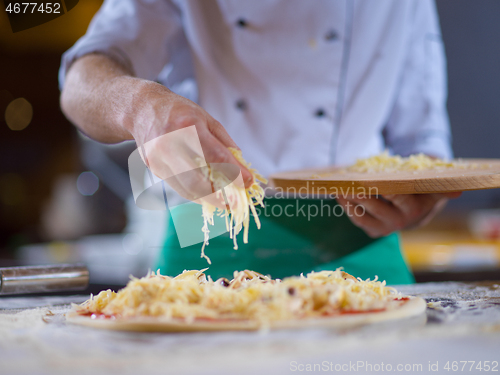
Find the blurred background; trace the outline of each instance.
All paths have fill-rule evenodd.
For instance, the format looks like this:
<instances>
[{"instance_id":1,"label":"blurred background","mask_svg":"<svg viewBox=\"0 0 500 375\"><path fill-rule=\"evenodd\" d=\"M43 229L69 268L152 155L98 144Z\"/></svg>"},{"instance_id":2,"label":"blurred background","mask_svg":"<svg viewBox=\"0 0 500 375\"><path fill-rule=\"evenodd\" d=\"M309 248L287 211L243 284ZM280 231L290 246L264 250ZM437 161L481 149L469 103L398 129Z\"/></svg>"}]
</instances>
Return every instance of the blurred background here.
<instances>
[{"instance_id":1,"label":"blurred background","mask_svg":"<svg viewBox=\"0 0 500 375\"><path fill-rule=\"evenodd\" d=\"M162 242L155 229L166 224L161 213L145 212L129 215L131 210L137 210L132 200L126 160L136 144L127 143L111 146L101 145L78 133L60 111L57 75L62 53L73 45L85 32L89 22L102 3L98 0L85 0L80 2L67 14L45 24L12 34L6 13L0 13L0 266L58 263L84 261L91 270L91 282L96 285L123 285L131 274L143 276L153 261L157 246ZM496 45L500 37L500 2L496 0L436 0L448 62L449 92L448 108L452 127L455 156L467 158L500 158L500 149L496 141L500 138L500 73L500 50ZM418 281L500 279L500 189L464 193L459 199L451 202L444 211L425 228L403 234L403 245ZM139 222L129 222L126 217L143 215Z\"/></svg>"}]
</instances>

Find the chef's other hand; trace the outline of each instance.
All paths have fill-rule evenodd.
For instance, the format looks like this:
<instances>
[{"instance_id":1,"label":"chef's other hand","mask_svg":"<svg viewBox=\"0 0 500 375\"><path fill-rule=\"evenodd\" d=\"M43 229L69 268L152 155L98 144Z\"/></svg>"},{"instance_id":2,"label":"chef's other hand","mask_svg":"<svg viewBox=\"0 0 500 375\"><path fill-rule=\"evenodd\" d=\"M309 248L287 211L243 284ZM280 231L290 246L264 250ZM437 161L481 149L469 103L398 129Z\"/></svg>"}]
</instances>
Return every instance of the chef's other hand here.
<instances>
[{"instance_id":1,"label":"chef's other hand","mask_svg":"<svg viewBox=\"0 0 500 375\"><path fill-rule=\"evenodd\" d=\"M370 237L376 238L388 235L392 232L421 226L427 224L445 205L450 198L456 198L460 196L461 192L455 192L451 193L434 194L384 195L377 197L358 198L354 196L348 197L337 197L337 201L344 209L353 224L364 230ZM356 207L361 205L361 209Z\"/></svg>"}]
</instances>

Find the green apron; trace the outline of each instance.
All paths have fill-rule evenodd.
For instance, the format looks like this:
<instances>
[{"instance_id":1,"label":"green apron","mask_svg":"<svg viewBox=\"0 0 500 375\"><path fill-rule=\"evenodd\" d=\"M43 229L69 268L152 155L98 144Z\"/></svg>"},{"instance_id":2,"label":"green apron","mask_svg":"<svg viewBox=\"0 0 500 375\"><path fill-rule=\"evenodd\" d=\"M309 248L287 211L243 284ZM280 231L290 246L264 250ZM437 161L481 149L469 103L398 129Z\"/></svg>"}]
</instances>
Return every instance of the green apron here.
<instances>
[{"instance_id":1,"label":"green apron","mask_svg":"<svg viewBox=\"0 0 500 375\"><path fill-rule=\"evenodd\" d=\"M244 244L242 231L238 236L238 250L233 250L233 242L228 233L210 239L209 244L205 248L205 253L210 257L212 264L208 265L207 261L200 257L202 244L198 243L194 245L181 248L172 217L169 220L165 242L156 266L163 275L176 275L187 269L201 269L209 267L208 273L214 280L220 277L232 278L234 270L248 269L279 278L315 271L333 270L341 266L347 272L357 277L373 279L376 275L389 284L407 284L415 282L413 276L409 270L400 250L399 237L396 233L379 239L371 239L363 231L352 224L346 215L335 216L334 208L337 204L335 200L305 199L287 199L265 198L266 209L260 208L259 217L262 225L259 231L251 218L248 244ZM193 203L175 209L176 223L182 222L183 217L189 221L189 230L202 227L201 206ZM193 209L200 213L193 217Z\"/></svg>"}]
</instances>

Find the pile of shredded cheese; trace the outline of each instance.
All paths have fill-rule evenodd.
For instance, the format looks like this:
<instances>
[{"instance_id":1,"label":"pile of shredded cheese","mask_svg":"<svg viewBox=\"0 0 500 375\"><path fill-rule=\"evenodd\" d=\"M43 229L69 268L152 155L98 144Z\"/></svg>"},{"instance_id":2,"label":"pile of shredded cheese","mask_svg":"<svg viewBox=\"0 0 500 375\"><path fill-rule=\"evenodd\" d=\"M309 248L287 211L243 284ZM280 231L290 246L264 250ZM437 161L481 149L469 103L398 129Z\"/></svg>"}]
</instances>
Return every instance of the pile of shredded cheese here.
<instances>
[{"instance_id":1,"label":"pile of shredded cheese","mask_svg":"<svg viewBox=\"0 0 500 375\"><path fill-rule=\"evenodd\" d=\"M226 222L226 227L234 244L234 250L238 249L236 236L244 228L243 242L248 244L248 234L250 219L250 210L252 214L259 230L260 228L260 221L254 206L259 205L264 206L264 191L258 182L267 183L267 180L254 169L250 167L250 163L246 162L242 156L242 152L234 148L229 148L230 151L237 160L250 171L253 177L253 184L247 189L236 186L229 181L227 177L220 173L214 172L209 166L207 176L213 184L215 190L217 191L218 197L223 198L226 206L225 210L217 208L208 202L202 200L202 214L204 222L202 229L204 236L201 257L206 259L209 264L211 264L210 259L206 256L204 251L205 247L209 242L209 224L214 226L214 214L225 218Z\"/></svg>"},{"instance_id":2,"label":"pile of shredded cheese","mask_svg":"<svg viewBox=\"0 0 500 375\"><path fill-rule=\"evenodd\" d=\"M263 325L271 321L310 318L337 315L342 313L381 310L386 309L394 299L398 298L395 289L386 286L385 282L356 279L339 268L335 271L312 272L307 275L276 280L253 271L235 271L233 280L221 279L214 281L201 270L185 271L176 277L167 277L153 272L140 279L132 279L125 288L116 293L110 290L101 292L81 305L72 307L80 314L102 314L120 317L157 317L163 320L182 319L190 323L198 319L235 320L249 320L258 322Z\"/></svg>"},{"instance_id":3,"label":"pile of shredded cheese","mask_svg":"<svg viewBox=\"0 0 500 375\"><path fill-rule=\"evenodd\" d=\"M432 158L421 153L419 154L411 155L408 157L402 157L398 155L392 156L389 155L388 151L387 151L375 156L363 159L358 159L355 164L347 168L347 171L363 173L374 172L388 172L409 171L413 171L433 169L442 169L458 167L463 167L464 165L458 162L451 162L436 158Z\"/></svg>"}]
</instances>

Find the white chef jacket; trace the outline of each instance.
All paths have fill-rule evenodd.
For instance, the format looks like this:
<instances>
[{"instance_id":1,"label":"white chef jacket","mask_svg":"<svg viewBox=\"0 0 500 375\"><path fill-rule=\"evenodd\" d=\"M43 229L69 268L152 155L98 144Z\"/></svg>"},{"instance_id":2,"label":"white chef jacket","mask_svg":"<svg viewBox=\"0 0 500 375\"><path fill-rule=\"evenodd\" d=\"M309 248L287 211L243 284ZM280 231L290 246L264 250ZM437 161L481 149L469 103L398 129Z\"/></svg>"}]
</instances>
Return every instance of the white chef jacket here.
<instances>
[{"instance_id":1,"label":"white chef jacket","mask_svg":"<svg viewBox=\"0 0 500 375\"><path fill-rule=\"evenodd\" d=\"M197 86L197 102L223 125L241 149L245 158L265 176L278 171L352 163L358 158L374 155L386 148L397 154L406 155L419 152L445 158L451 157L450 133L446 108L446 82L445 59L435 5L432 0L261 0L257 1L223 0L106 0L92 21L86 33L62 58L59 83L63 87L66 70L76 58L91 52L104 52L129 68L137 77L159 81L175 91L180 91L184 83L194 79Z\"/></svg>"}]
</instances>

